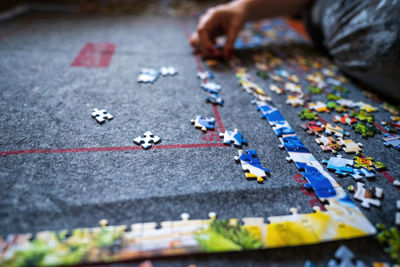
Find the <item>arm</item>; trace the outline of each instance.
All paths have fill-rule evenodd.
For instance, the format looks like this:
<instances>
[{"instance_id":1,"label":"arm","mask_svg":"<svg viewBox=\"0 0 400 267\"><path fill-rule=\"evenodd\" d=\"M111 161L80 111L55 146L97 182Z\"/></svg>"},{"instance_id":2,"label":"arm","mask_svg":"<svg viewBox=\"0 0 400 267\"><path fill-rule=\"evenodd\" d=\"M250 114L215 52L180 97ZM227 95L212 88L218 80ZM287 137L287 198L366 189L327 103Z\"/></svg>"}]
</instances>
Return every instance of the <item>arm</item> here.
<instances>
[{"instance_id":1,"label":"arm","mask_svg":"<svg viewBox=\"0 0 400 267\"><path fill-rule=\"evenodd\" d=\"M204 56L221 56L219 51L215 47L215 38L221 35L226 35L226 42L223 53L225 57L230 58L232 51L234 42L240 30L245 22L278 16L291 15L300 12L305 9L311 0L238 0L225 4L216 6L207 10L205 14L200 19L197 27L190 39L190 44Z\"/></svg>"}]
</instances>

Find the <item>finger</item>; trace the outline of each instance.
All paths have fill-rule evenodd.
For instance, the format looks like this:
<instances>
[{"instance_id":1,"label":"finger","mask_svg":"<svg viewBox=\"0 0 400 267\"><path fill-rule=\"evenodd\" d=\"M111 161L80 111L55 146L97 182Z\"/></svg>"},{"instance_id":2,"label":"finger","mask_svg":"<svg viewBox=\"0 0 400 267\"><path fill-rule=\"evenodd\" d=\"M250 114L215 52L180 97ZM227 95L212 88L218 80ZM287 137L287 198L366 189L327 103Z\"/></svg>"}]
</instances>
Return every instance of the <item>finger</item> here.
<instances>
[{"instance_id":1,"label":"finger","mask_svg":"<svg viewBox=\"0 0 400 267\"><path fill-rule=\"evenodd\" d=\"M190 38L189 42L192 47L194 51L194 52L199 50L199 37L197 31L193 32L191 36L190 37Z\"/></svg>"},{"instance_id":2,"label":"finger","mask_svg":"<svg viewBox=\"0 0 400 267\"><path fill-rule=\"evenodd\" d=\"M219 54L218 53L217 49L216 49L213 41L210 36L210 32L207 30L203 28L198 31L199 37L199 46L200 50L204 56L216 56Z\"/></svg>"},{"instance_id":3,"label":"finger","mask_svg":"<svg viewBox=\"0 0 400 267\"><path fill-rule=\"evenodd\" d=\"M233 23L229 28L227 31L226 40L224 48L224 55L226 58L230 58L232 55L232 54L234 43L239 32L241 28L241 24L239 23Z\"/></svg>"}]
</instances>

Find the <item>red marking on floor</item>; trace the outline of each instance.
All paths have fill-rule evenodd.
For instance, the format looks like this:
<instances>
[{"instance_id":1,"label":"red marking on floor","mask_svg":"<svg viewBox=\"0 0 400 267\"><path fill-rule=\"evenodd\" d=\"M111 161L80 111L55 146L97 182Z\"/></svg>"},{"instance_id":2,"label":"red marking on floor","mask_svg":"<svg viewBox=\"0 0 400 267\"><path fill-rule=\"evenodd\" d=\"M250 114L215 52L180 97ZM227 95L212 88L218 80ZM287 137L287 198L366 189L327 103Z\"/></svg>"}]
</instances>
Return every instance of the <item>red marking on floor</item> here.
<instances>
[{"instance_id":1,"label":"red marking on floor","mask_svg":"<svg viewBox=\"0 0 400 267\"><path fill-rule=\"evenodd\" d=\"M392 134L387 131L384 127L379 124L375 122L372 124L377 128L383 132L387 134L390 134L392 137Z\"/></svg>"},{"instance_id":2,"label":"red marking on floor","mask_svg":"<svg viewBox=\"0 0 400 267\"><path fill-rule=\"evenodd\" d=\"M74 60L71 64L71 66L76 67L86 67L103 68L108 67L110 63L116 47L114 43L86 43Z\"/></svg>"},{"instance_id":3,"label":"red marking on floor","mask_svg":"<svg viewBox=\"0 0 400 267\"><path fill-rule=\"evenodd\" d=\"M6 32L1 35L0 36L0 41L1 41L7 38L24 29L30 26L35 23L38 19L36 18L32 18L25 21L25 22L18 26Z\"/></svg>"},{"instance_id":4,"label":"red marking on floor","mask_svg":"<svg viewBox=\"0 0 400 267\"><path fill-rule=\"evenodd\" d=\"M96 152L119 151L143 150L145 150L139 146L127 146L125 147L97 147L79 148L57 149L36 149L24 150L6 151L0 152L0 156L4 156L24 154L51 154L68 153L91 152ZM211 143L209 144L185 144L163 145L159 145L153 146L149 149L169 149L190 148L196 148L219 147L227 147L221 143Z\"/></svg>"},{"instance_id":5,"label":"red marking on floor","mask_svg":"<svg viewBox=\"0 0 400 267\"><path fill-rule=\"evenodd\" d=\"M323 124L325 125L328 123L320 116L318 116L318 120Z\"/></svg>"},{"instance_id":6,"label":"red marking on floor","mask_svg":"<svg viewBox=\"0 0 400 267\"><path fill-rule=\"evenodd\" d=\"M286 18L285 20L288 25L302 36L306 41L310 41L311 40L310 36L307 31L304 24L301 20L292 19L290 18Z\"/></svg>"},{"instance_id":7,"label":"red marking on floor","mask_svg":"<svg viewBox=\"0 0 400 267\"><path fill-rule=\"evenodd\" d=\"M218 124L221 131L221 132L225 132L225 130L220 114L217 106L216 105L212 105L213 110Z\"/></svg>"},{"instance_id":8,"label":"red marking on floor","mask_svg":"<svg viewBox=\"0 0 400 267\"><path fill-rule=\"evenodd\" d=\"M379 171L386 179L387 180L391 183L393 184L393 183L395 180L396 179L392 176L386 171ZM400 188L397 186L395 186L396 189L400 191Z\"/></svg>"}]
</instances>

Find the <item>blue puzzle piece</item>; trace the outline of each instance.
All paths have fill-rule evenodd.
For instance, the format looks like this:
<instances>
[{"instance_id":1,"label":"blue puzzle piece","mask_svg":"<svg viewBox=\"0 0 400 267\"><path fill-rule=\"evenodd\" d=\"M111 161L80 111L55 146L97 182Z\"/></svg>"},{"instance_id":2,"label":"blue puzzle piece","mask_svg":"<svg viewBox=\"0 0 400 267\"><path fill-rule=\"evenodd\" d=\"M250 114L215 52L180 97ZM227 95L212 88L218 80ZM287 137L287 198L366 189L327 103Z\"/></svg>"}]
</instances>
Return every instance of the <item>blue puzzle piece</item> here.
<instances>
[{"instance_id":1,"label":"blue puzzle piece","mask_svg":"<svg viewBox=\"0 0 400 267\"><path fill-rule=\"evenodd\" d=\"M204 132L208 130L214 130L215 124L215 119L212 117L206 117L198 116L193 120L192 118L191 123L197 128L199 128Z\"/></svg>"},{"instance_id":2,"label":"blue puzzle piece","mask_svg":"<svg viewBox=\"0 0 400 267\"><path fill-rule=\"evenodd\" d=\"M286 149L289 152L293 152L310 153L310 152L300 140L297 136L287 136L282 138L283 144L283 145Z\"/></svg>"},{"instance_id":3,"label":"blue puzzle piece","mask_svg":"<svg viewBox=\"0 0 400 267\"><path fill-rule=\"evenodd\" d=\"M263 170L267 173L269 173L271 171L267 168L263 168L261 165L261 163L258 158L257 154L255 150L248 150L245 152L243 152L239 158L241 160L246 162L251 165L255 167Z\"/></svg>"},{"instance_id":4,"label":"blue puzzle piece","mask_svg":"<svg viewBox=\"0 0 400 267\"><path fill-rule=\"evenodd\" d=\"M222 87L214 82L205 82L207 83L202 83L201 86L203 89L209 93L216 94L218 94L221 88Z\"/></svg>"},{"instance_id":5,"label":"blue puzzle piece","mask_svg":"<svg viewBox=\"0 0 400 267\"><path fill-rule=\"evenodd\" d=\"M245 139L243 139L243 137L242 133L238 131L238 129L233 130L235 131L230 131L228 130L223 133L220 133L219 136L222 137L223 137L223 143L225 144L229 144L229 145L233 143L235 147L240 147L244 144L247 144L247 140Z\"/></svg>"},{"instance_id":6,"label":"blue puzzle piece","mask_svg":"<svg viewBox=\"0 0 400 267\"><path fill-rule=\"evenodd\" d=\"M339 155L339 156L330 158L329 161L325 160L322 161L323 164L326 164L328 169L330 170L334 170L336 174L343 176L348 175L354 174L353 164L353 160L345 159L341 157L341 155Z\"/></svg>"},{"instance_id":7,"label":"blue puzzle piece","mask_svg":"<svg viewBox=\"0 0 400 267\"><path fill-rule=\"evenodd\" d=\"M384 145L388 147L392 146L393 147L397 150L400 151L400 136L398 135L392 135L394 136L387 135L387 136L383 138L384 142Z\"/></svg>"},{"instance_id":8,"label":"blue puzzle piece","mask_svg":"<svg viewBox=\"0 0 400 267\"><path fill-rule=\"evenodd\" d=\"M309 184L305 187L311 187L319 198L326 198L331 197L336 195L336 192L330 181L316 168L312 166L307 165L307 163L297 162L295 162L298 167L301 171L302 176L308 181Z\"/></svg>"},{"instance_id":9,"label":"blue puzzle piece","mask_svg":"<svg viewBox=\"0 0 400 267\"><path fill-rule=\"evenodd\" d=\"M206 101L211 103L214 104L223 105L224 101L222 97L221 97L217 94L210 94L212 93L208 94L207 99L206 97Z\"/></svg>"}]
</instances>

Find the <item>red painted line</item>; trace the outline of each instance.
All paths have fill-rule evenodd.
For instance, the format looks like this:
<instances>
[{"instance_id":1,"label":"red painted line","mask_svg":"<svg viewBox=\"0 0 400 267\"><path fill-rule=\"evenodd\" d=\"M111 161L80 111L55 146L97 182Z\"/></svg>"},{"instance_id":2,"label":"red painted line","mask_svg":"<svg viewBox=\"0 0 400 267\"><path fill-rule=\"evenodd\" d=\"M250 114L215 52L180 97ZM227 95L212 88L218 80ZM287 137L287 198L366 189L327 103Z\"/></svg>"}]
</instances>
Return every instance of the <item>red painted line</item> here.
<instances>
[{"instance_id":1,"label":"red painted line","mask_svg":"<svg viewBox=\"0 0 400 267\"><path fill-rule=\"evenodd\" d=\"M220 114L217 106L216 105L212 105L213 110L221 132L225 132L225 130Z\"/></svg>"},{"instance_id":2,"label":"red painted line","mask_svg":"<svg viewBox=\"0 0 400 267\"><path fill-rule=\"evenodd\" d=\"M91 42L85 44L71 64L72 67L88 67L103 68L108 67L111 61L113 55L115 51L116 45L112 43L89 43Z\"/></svg>"},{"instance_id":3,"label":"red painted line","mask_svg":"<svg viewBox=\"0 0 400 267\"><path fill-rule=\"evenodd\" d=\"M392 134L387 131L384 127L379 124L375 122L372 124L377 128L383 132L387 134L390 134L392 137Z\"/></svg>"},{"instance_id":4,"label":"red painted line","mask_svg":"<svg viewBox=\"0 0 400 267\"><path fill-rule=\"evenodd\" d=\"M392 176L386 171L379 171L386 179L388 181L393 184L393 183L395 180L396 179ZM396 189L400 191L400 187L396 186L394 186Z\"/></svg>"},{"instance_id":5,"label":"red painted line","mask_svg":"<svg viewBox=\"0 0 400 267\"><path fill-rule=\"evenodd\" d=\"M320 116L318 116L318 120L323 124L325 125L328 123Z\"/></svg>"},{"instance_id":6,"label":"red painted line","mask_svg":"<svg viewBox=\"0 0 400 267\"><path fill-rule=\"evenodd\" d=\"M0 156L4 156L24 154L51 154L68 153L91 152L96 152L119 151L143 150L145 150L141 147L137 146L127 146L125 147L97 147L79 148L57 149L36 149L24 150L6 151L0 152ZM208 144L186 144L164 145L157 145L150 148L151 149L169 149L190 148L195 148L218 147L227 147L221 143L210 143Z\"/></svg>"},{"instance_id":7,"label":"red painted line","mask_svg":"<svg viewBox=\"0 0 400 267\"><path fill-rule=\"evenodd\" d=\"M26 28L30 26L36 22L37 22L38 19L36 18L33 18L26 20L24 23L6 32L1 35L0 36L0 41L1 41L11 36L20 31L21 31Z\"/></svg>"}]
</instances>

